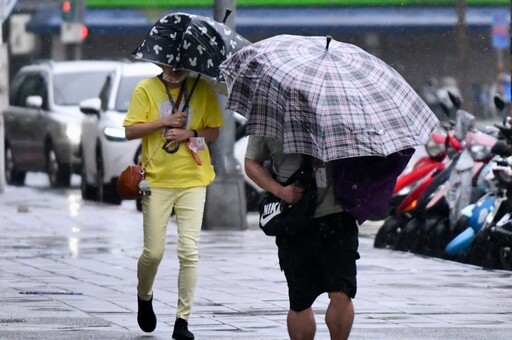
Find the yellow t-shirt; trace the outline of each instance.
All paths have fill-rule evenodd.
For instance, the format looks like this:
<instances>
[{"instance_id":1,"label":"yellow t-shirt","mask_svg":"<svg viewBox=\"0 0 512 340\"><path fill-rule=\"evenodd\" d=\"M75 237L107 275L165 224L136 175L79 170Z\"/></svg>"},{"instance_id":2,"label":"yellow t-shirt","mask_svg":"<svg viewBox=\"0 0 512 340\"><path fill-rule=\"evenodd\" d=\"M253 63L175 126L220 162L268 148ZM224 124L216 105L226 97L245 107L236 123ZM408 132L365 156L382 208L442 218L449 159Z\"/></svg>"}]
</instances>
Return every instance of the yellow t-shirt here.
<instances>
[{"instance_id":1,"label":"yellow t-shirt","mask_svg":"<svg viewBox=\"0 0 512 340\"><path fill-rule=\"evenodd\" d=\"M183 188L203 186L207 186L214 180L215 174L211 161L208 147L202 151L196 151L203 164L197 165L185 141L181 142L177 153L170 154L162 149L165 142L162 131L157 131L142 138L142 163L146 168L146 179L150 187L169 188ZM129 108L122 126L128 126L139 123L157 120L163 115L169 114L171 105L164 86L159 78L153 77L141 81L133 92ZM199 80L190 100L188 117L186 125L187 129L217 128L223 126L223 118L214 91L206 81ZM180 88L175 89L169 89L172 96L176 101ZM187 79L187 90L191 91L195 78Z\"/></svg>"}]
</instances>

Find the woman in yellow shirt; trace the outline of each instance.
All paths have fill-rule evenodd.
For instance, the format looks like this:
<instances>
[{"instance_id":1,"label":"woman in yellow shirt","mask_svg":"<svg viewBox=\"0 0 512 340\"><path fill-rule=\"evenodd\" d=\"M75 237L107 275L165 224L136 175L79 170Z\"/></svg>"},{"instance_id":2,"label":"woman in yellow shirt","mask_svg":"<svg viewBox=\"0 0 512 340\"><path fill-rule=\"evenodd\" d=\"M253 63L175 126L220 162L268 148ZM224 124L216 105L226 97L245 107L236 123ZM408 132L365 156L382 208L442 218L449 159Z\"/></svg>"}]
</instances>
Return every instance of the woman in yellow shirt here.
<instances>
[{"instance_id":1,"label":"woman in yellow shirt","mask_svg":"<svg viewBox=\"0 0 512 340\"><path fill-rule=\"evenodd\" d=\"M164 252L166 232L170 216L173 209L177 220L179 272L178 277L178 303L173 338L178 339L194 339L194 335L188 330L188 319L190 314L197 277L198 247L198 239L201 228L207 187L214 180L215 174L211 161L207 143L216 140L223 122L223 118L213 89L207 82L188 77L186 70L174 70L170 66L159 65L164 72L159 76L146 79L140 82L134 91L128 112L123 124L127 139L142 138L142 164L146 169L146 178L152 194L142 197L144 245L137 267L138 287L138 324L144 332L152 332L156 326L156 318L152 306L153 292L152 287Z\"/></svg>"}]
</instances>

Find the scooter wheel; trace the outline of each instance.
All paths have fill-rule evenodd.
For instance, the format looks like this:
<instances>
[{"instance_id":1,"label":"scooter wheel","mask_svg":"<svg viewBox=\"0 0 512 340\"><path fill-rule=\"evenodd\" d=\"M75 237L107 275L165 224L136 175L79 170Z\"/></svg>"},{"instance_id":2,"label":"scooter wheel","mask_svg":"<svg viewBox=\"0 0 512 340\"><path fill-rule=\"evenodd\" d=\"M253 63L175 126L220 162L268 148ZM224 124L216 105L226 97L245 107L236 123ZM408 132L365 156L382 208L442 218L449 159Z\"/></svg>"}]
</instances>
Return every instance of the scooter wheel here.
<instances>
[{"instance_id":1,"label":"scooter wheel","mask_svg":"<svg viewBox=\"0 0 512 340\"><path fill-rule=\"evenodd\" d=\"M387 218L383 225L379 229L375 237L374 242L374 248L384 248L395 249L396 244L405 224L407 220L404 216L400 215L395 215Z\"/></svg>"},{"instance_id":2,"label":"scooter wheel","mask_svg":"<svg viewBox=\"0 0 512 340\"><path fill-rule=\"evenodd\" d=\"M490 235L490 231L491 227L487 226L478 233L474 241L469 254L469 263L486 268L493 268L493 261L491 257L492 251L492 241Z\"/></svg>"},{"instance_id":3,"label":"scooter wheel","mask_svg":"<svg viewBox=\"0 0 512 340\"><path fill-rule=\"evenodd\" d=\"M415 250L416 253L421 255L432 256L432 244L433 230L438 227L438 223L442 223L442 217L435 215L430 216L426 219L418 233L417 239L416 240L417 244Z\"/></svg>"},{"instance_id":4,"label":"scooter wheel","mask_svg":"<svg viewBox=\"0 0 512 340\"><path fill-rule=\"evenodd\" d=\"M500 262L503 269L508 270L512 270L512 252L510 247L506 246L502 247L500 247L499 252L500 258Z\"/></svg>"},{"instance_id":5,"label":"scooter wheel","mask_svg":"<svg viewBox=\"0 0 512 340\"><path fill-rule=\"evenodd\" d=\"M427 236L427 244L426 242L427 250L427 255L434 257L442 258L444 255L444 249L449 242L451 234L450 231L450 224L448 218L441 218L437 223L429 232Z\"/></svg>"},{"instance_id":6,"label":"scooter wheel","mask_svg":"<svg viewBox=\"0 0 512 340\"><path fill-rule=\"evenodd\" d=\"M398 241L395 250L408 251L415 252L416 250L418 233L422 226L425 221L423 218L414 218L405 224L402 232L400 233Z\"/></svg>"}]
</instances>

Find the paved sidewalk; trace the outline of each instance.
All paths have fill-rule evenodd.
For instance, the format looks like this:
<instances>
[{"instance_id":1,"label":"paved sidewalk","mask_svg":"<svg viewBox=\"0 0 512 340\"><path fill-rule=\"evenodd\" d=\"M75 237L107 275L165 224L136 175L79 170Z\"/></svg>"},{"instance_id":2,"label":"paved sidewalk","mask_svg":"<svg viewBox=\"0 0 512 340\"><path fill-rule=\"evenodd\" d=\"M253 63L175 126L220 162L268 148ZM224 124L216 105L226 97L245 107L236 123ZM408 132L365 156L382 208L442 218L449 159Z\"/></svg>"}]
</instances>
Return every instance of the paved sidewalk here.
<instances>
[{"instance_id":1,"label":"paved sidewalk","mask_svg":"<svg viewBox=\"0 0 512 340\"><path fill-rule=\"evenodd\" d=\"M170 339L176 305L177 260L175 222L170 221L167 250L154 287L155 308L158 318L158 326L154 333L146 334L139 330L136 320L136 262L141 249L141 214L135 210L134 202L124 202L120 207L81 201L79 189L56 191L42 185L21 188L9 187L0 197L0 284L0 339ZM356 318L350 339L508 339L512 330L512 272L484 270L475 266L418 256L413 254L372 248L373 236L379 225L366 223L361 229L358 293L355 300ZM286 325L287 301L286 283L279 269L273 238L267 237L256 228L254 215L249 215L249 230L203 231L200 244L200 274L190 326L197 339L287 339ZM330 339L322 316L329 301L324 294L314 305L317 315L317 339Z\"/></svg>"}]
</instances>

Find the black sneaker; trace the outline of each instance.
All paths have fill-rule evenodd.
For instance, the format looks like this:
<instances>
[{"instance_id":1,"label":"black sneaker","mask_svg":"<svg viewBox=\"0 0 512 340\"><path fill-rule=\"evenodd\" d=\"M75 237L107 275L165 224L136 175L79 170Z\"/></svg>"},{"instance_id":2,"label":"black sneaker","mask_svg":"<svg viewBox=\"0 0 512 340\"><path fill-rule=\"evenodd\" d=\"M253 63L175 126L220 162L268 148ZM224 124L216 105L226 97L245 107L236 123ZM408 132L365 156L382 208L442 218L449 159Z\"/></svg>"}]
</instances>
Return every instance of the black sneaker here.
<instances>
[{"instance_id":1,"label":"black sneaker","mask_svg":"<svg viewBox=\"0 0 512 340\"><path fill-rule=\"evenodd\" d=\"M145 332L149 333L153 331L156 327L157 321L156 316L153 310L152 304L153 296L150 297L152 298L148 301L141 300L138 296L138 310L137 319L139 327Z\"/></svg>"},{"instance_id":2,"label":"black sneaker","mask_svg":"<svg viewBox=\"0 0 512 340\"><path fill-rule=\"evenodd\" d=\"M175 323L172 338L176 340L193 340L194 338L194 334L188 330L188 323L185 319L178 318Z\"/></svg>"}]
</instances>

